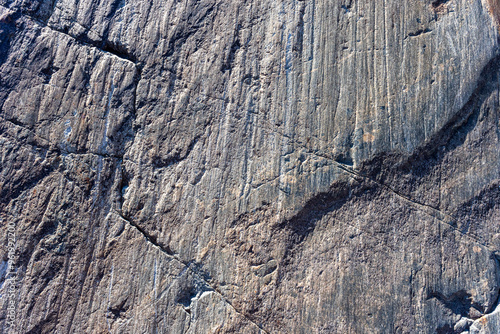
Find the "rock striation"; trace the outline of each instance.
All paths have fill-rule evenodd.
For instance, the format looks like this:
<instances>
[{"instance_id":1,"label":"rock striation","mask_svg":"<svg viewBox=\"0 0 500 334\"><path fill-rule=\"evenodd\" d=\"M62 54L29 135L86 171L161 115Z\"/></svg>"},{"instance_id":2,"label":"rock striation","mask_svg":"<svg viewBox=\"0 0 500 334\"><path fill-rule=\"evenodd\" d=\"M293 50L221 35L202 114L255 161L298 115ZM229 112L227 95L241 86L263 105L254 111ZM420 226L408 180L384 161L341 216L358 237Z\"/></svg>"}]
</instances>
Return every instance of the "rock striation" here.
<instances>
[{"instance_id":1,"label":"rock striation","mask_svg":"<svg viewBox=\"0 0 500 334\"><path fill-rule=\"evenodd\" d=\"M10 333L500 333L500 3L496 0L341 0L337 1L95 0L0 0L0 229L0 331ZM15 257L8 251L15 237Z\"/></svg>"}]
</instances>

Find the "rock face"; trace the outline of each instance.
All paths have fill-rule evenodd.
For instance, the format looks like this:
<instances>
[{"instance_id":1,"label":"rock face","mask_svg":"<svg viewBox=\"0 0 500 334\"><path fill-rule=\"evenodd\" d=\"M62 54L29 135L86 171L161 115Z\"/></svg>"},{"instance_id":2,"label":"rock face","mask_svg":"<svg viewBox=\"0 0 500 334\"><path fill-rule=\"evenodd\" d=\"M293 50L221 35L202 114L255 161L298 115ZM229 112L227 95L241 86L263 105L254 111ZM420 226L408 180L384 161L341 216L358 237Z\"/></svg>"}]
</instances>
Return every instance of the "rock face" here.
<instances>
[{"instance_id":1,"label":"rock face","mask_svg":"<svg viewBox=\"0 0 500 334\"><path fill-rule=\"evenodd\" d=\"M0 331L6 333L500 333L500 38L500 3L496 0L314 0L308 1L130 0L0 0L0 255ZM15 255L8 253L15 237Z\"/></svg>"}]
</instances>

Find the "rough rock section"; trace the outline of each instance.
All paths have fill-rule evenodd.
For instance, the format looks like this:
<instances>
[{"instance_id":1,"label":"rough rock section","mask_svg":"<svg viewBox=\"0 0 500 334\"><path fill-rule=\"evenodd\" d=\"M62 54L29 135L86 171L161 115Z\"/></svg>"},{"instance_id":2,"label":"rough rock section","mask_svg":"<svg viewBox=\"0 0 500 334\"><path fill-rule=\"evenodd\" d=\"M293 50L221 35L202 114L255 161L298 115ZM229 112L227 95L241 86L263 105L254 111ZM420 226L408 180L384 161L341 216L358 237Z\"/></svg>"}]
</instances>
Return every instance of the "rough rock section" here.
<instances>
[{"instance_id":1,"label":"rough rock section","mask_svg":"<svg viewBox=\"0 0 500 334\"><path fill-rule=\"evenodd\" d=\"M309 1L175 0L0 0L0 328L3 333L500 333L500 50L499 43L500 3L496 0L313 0ZM15 224L16 246L15 277L8 274L8 224ZM15 322L8 328L9 282L15 279Z\"/></svg>"}]
</instances>

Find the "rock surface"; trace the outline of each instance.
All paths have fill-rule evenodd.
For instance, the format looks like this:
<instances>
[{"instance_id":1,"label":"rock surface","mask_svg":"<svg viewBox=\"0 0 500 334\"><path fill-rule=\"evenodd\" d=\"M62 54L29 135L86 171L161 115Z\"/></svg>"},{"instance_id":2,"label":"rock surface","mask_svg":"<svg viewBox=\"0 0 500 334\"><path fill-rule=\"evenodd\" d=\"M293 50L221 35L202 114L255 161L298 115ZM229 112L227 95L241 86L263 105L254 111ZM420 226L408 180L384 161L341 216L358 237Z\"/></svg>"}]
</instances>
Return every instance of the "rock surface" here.
<instances>
[{"instance_id":1,"label":"rock surface","mask_svg":"<svg viewBox=\"0 0 500 334\"><path fill-rule=\"evenodd\" d=\"M500 333L500 247L500 3L496 0L221 1L211 0L161 1L95 0L0 0L0 255L0 325L4 333L462 333ZM15 224L15 274L8 274L8 224ZM15 320L10 328L8 306L15 301ZM8 294L8 286L15 286L15 295Z\"/></svg>"}]
</instances>

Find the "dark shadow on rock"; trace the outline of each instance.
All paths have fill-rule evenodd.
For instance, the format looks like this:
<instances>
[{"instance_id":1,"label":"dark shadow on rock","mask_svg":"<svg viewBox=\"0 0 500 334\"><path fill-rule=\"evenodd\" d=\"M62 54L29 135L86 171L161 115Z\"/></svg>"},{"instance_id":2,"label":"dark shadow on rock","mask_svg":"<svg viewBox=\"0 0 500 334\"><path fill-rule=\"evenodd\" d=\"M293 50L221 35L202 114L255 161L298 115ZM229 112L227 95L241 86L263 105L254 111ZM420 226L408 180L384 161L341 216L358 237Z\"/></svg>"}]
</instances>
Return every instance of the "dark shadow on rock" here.
<instances>
[{"instance_id":1,"label":"dark shadow on rock","mask_svg":"<svg viewBox=\"0 0 500 334\"><path fill-rule=\"evenodd\" d=\"M464 144L467 136L476 126L481 112L481 107L494 90L498 88L500 77L500 54L491 60L483 69L479 78L475 89L467 102L437 133L427 140L425 144L415 149L414 153L410 155L406 155L399 152L383 153L369 160L361 162L359 169L361 174L383 183L392 175L404 173L405 174L411 174L412 178L417 179L429 173L436 165L440 164L447 153L452 151Z\"/></svg>"}]
</instances>

